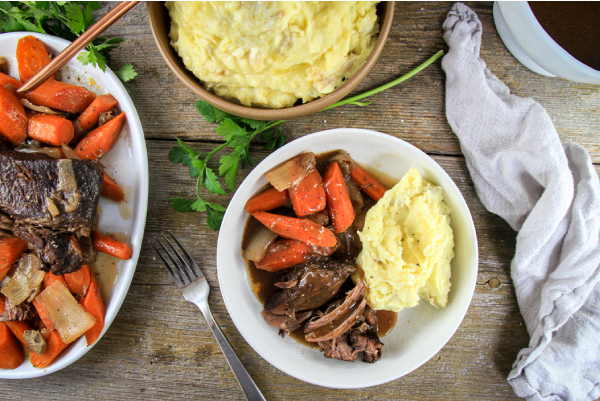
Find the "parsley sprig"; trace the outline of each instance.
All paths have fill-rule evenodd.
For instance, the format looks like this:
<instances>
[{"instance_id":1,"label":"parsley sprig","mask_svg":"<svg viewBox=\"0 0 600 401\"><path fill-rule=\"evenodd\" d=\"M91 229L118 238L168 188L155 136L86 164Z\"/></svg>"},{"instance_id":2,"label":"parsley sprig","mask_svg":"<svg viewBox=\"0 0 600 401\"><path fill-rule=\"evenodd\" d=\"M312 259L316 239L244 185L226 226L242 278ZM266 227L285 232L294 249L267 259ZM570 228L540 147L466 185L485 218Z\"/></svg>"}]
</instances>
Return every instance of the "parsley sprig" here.
<instances>
[{"instance_id":1,"label":"parsley sprig","mask_svg":"<svg viewBox=\"0 0 600 401\"><path fill-rule=\"evenodd\" d=\"M92 12L101 8L100 1L23 1L19 2L13 1L0 1L0 32L27 31L54 35L72 41L81 35L85 30L96 22ZM86 47L86 51L79 52L77 59L84 65L90 64L99 68L104 72L107 64L110 59L110 51L116 48L125 39L121 38L112 38L98 37ZM114 72L124 83L138 76L131 64L126 64Z\"/></svg>"},{"instance_id":2,"label":"parsley sprig","mask_svg":"<svg viewBox=\"0 0 600 401\"><path fill-rule=\"evenodd\" d=\"M169 152L169 161L176 163L180 163L189 168L189 174L191 178L196 178L196 199L171 198L171 207L180 212L207 212L207 226L213 230L219 230L226 208L221 205L203 200L200 196L200 189L201 185L211 193L217 195L224 195L225 191L213 169L208 166L210 159L219 151L228 147L234 150L220 157L218 172L224 179L227 186L234 193L236 189L236 180L240 161L243 169L246 164L254 165L249 149L251 142L258 136L264 144L264 150L272 150L281 147L285 142L285 137L281 126L286 120L272 121L261 121L244 118L229 114L199 99L194 105L201 116L210 123L217 123L216 132L226 141L208 153L198 153L180 139L176 137L178 144ZM324 111L347 104L361 106L368 106L370 102L360 102L365 98L381 92L409 79L440 58L444 54L441 50L410 72L388 83L374 89L338 102L320 111Z\"/></svg>"}]
</instances>

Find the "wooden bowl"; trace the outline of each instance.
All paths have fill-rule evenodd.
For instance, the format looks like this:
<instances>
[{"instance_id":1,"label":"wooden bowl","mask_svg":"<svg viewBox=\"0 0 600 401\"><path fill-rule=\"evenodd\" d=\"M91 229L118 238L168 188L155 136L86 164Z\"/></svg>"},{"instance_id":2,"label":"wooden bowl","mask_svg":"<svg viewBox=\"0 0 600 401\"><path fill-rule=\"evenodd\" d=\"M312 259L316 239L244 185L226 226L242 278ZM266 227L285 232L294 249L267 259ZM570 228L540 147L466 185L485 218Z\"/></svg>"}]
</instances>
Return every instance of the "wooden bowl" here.
<instances>
[{"instance_id":1,"label":"wooden bowl","mask_svg":"<svg viewBox=\"0 0 600 401\"><path fill-rule=\"evenodd\" d=\"M147 9L150 26L154 38L160 52L169 67L173 72L191 91L210 104L228 113L247 118L258 120L287 120L316 113L342 99L349 93L363 80L374 65L382 51L390 30L393 18L394 8L394 1L389 1L378 4L378 14L380 18L380 32L373 50L360 69L341 86L325 96L303 104L281 109L274 109L244 106L240 104L221 97L205 89L200 80L196 77L184 65L182 60L170 44L170 20L168 12L163 2L147 2Z\"/></svg>"}]
</instances>

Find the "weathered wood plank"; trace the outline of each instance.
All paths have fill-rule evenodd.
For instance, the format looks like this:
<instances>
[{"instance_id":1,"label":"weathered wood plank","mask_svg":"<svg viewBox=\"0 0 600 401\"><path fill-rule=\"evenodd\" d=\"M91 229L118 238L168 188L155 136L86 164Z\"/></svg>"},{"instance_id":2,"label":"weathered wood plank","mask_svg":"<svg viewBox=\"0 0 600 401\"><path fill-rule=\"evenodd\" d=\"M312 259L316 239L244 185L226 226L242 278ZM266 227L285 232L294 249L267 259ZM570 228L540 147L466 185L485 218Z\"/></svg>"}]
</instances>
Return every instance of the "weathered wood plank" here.
<instances>
[{"instance_id":1,"label":"weathered wood plank","mask_svg":"<svg viewBox=\"0 0 600 401\"><path fill-rule=\"evenodd\" d=\"M153 41L147 22L145 4L141 3L108 30L107 36L122 36L126 38L111 60L112 67L132 62L140 75L128 85L141 118L147 140L150 168L150 197L145 239L149 240L167 227L174 231L200 264L212 288L210 303L216 319L249 371L268 399L323 399L500 400L517 399L506 379L519 350L528 345L528 335L518 308L510 274L510 263L515 250L516 234L502 219L486 211L477 197L457 141L444 116L444 74L439 62L405 83L373 98L367 109L348 106L285 123L284 130L290 140L311 132L338 127L368 128L388 133L405 140L427 152L447 171L462 192L472 213L478 237L480 262L475 293L464 321L446 346L426 364L401 379L373 388L354 390L330 390L304 383L279 371L265 361L246 343L230 320L218 289L215 254L217 235L206 227L204 214L180 214L169 208L168 198L193 195L194 185L185 168L168 162L167 156L176 136L188 139L197 150L211 150L220 139L211 124L204 122L194 109L195 96L180 83L165 65ZM200 313L194 305L184 301L168 274L145 241L131 288L116 319L105 337L81 360L60 372L37 379L0 382L0 390L5 400L22 400L36 393L49 400L115 400L244 399L243 395ZM574 141L586 148L596 163L600 163L600 145L596 130L600 123L600 87L538 76L519 64L506 49L495 31L490 2L470 2L470 6L478 13L484 27L481 53L489 68L517 95L533 97L547 109L563 141ZM398 2L390 39L379 62L355 93L373 88L409 71L439 49L446 49L440 26L453 3ZM202 193L208 199L225 205L232 195L218 197ZM253 150L257 164L268 154L256 146ZM249 173L250 168L241 169L238 184Z\"/></svg>"}]
</instances>

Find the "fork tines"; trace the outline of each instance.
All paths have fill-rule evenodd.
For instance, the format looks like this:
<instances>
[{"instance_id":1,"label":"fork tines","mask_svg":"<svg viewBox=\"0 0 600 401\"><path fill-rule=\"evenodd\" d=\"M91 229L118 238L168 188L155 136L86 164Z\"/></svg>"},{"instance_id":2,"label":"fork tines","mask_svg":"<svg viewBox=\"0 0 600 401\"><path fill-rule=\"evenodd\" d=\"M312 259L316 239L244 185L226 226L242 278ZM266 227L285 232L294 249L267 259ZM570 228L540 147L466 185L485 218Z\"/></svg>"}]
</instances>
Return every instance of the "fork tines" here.
<instances>
[{"instance_id":1,"label":"fork tines","mask_svg":"<svg viewBox=\"0 0 600 401\"><path fill-rule=\"evenodd\" d=\"M181 263L178 262L166 246L155 236L155 240L166 254L172 263L170 264L161 251L156 247L154 243L150 241L151 244L173 277L180 288L186 286L199 279L204 277L202 272L189 254L169 229L167 231L170 235L186 258L185 259L163 232L161 234L164 239Z\"/></svg>"}]
</instances>

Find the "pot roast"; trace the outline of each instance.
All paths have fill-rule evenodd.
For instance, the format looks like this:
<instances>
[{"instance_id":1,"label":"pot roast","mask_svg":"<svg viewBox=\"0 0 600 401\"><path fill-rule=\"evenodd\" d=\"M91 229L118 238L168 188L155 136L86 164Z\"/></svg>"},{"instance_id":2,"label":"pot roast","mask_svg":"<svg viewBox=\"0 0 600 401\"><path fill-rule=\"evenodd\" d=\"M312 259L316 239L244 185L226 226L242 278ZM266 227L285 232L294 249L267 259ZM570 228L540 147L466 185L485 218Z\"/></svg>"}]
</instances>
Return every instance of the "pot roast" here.
<instances>
[{"instance_id":1,"label":"pot roast","mask_svg":"<svg viewBox=\"0 0 600 401\"><path fill-rule=\"evenodd\" d=\"M24 153L0 147L0 229L6 235L13 235L24 239L37 254L42 262L42 269L60 275L75 271L88 261L91 228L95 218L103 180L103 167L98 161L69 159L54 159L38 153Z\"/></svg>"}]
</instances>

